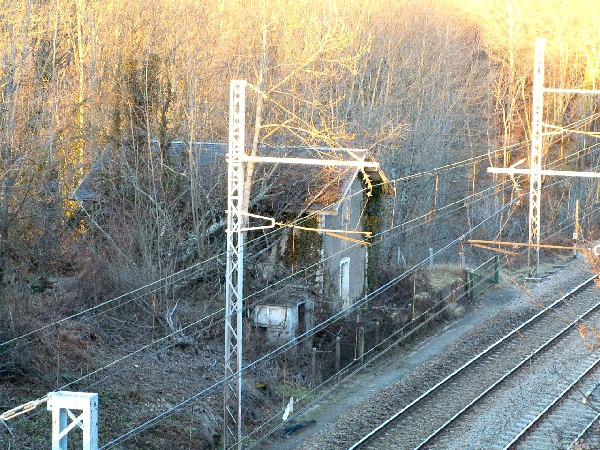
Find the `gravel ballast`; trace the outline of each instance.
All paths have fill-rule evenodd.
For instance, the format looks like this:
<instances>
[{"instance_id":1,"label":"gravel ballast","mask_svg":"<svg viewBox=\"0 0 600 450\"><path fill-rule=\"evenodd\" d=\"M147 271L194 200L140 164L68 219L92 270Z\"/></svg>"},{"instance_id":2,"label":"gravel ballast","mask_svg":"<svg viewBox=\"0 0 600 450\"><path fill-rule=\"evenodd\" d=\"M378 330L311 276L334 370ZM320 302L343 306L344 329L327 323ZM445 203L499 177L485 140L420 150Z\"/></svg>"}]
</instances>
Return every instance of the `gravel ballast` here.
<instances>
[{"instance_id":1,"label":"gravel ballast","mask_svg":"<svg viewBox=\"0 0 600 450\"><path fill-rule=\"evenodd\" d=\"M471 358L536 313L545 305L550 303L590 277L590 273L581 260L575 260L568 263L556 273L546 278L540 284L529 284L520 286L522 293L503 307L492 317L477 326L460 340L413 371L396 383L389 386L362 403L360 407L347 411L334 423L329 424L308 441L299 446L303 449L346 448L375 427L396 411L427 390L444 377L459 367Z\"/></svg>"}]
</instances>

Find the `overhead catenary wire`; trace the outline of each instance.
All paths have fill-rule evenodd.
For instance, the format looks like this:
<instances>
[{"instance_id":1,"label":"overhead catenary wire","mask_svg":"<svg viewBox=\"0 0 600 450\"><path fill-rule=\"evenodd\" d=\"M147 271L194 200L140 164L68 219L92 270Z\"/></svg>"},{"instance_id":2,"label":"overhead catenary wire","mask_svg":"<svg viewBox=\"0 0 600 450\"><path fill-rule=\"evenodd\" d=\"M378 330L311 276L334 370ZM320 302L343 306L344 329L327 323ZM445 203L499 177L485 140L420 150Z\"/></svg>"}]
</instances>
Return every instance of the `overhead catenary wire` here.
<instances>
[{"instance_id":1,"label":"overhead catenary wire","mask_svg":"<svg viewBox=\"0 0 600 450\"><path fill-rule=\"evenodd\" d=\"M298 274L293 274L284 278L273 284L268 285L264 288L246 296L243 300L247 301L254 297L260 296L264 293L270 290L277 285L289 280ZM327 260L332 258L348 250L345 249L321 259L307 268L302 269L304 270L308 270L321 264ZM219 309L205 318L199 320L187 325L185 329L200 323L208 318L212 317L224 311L224 309ZM461 203L462 202L454 202L439 208L443 210L454 205ZM376 236L380 236L393 230L394 228L389 228ZM167 338L178 334L178 332L174 332L161 339L161 341ZM246 305L245 309L250 308L256 305L256 302ZM465 207L465 205L460 205L462 206L449 212L454 212L459 209ZM487 197L478 197L477 202L483 199ZM149 348L152 344L147 345L143 348ZM409 223L415 219L411 219L405 223ZM403 224L399 224L395 228L399 228ZM463 201L470 197L474 197L469 195L467 198L462 199ZM138 350L131 355L139 353ZM493 190L493 187L488 189ZM553 185L548 185L549 187ZM488 197L492 195L491 193ZM115 364L110 364L111 366Z\"/></svg>"},{"instance_id":2,"label":"overhead catenary wire","mask_svg":"<svg viewBox=\"0 0 600 450\"><path fill-rule=\"evenodd\" d=\"M237 377L243 373L253 368L259 364L296 345L332 323L338 320L348 313L365 303L372 298L384 292L395 284L423 266L428 264L429 258L426 258L401 274L353 303L297 337L295 341L289 341L243 367L241 371L237 372L214 383L210 386L194 395L182 401L160 414L105 444L100 449L109 448L130 438L159 421L169 416L182 407L199 398L211 391L221 386L226 382ZM485 223L510 205L510 203L497 210L494 214L478 223L477 225L465 233L467 235ZM433 256L438 255L459 242L459 239L455 239L440 249L434 252Z\"/></svg>"},{"instance_id":3,"label":"overhead catenary wire","mask_svg":"<svg viewBox=\"0 0 600 450\"><path fill-rule=\"evenodd\" d=\"M365 352L363 357L365 357L401 333L403 334L397 339L378 353L364 365L359 365L352 371L348 373L338 381L332 381L337 374L344 373L357 361L353 359L345 366L318 385L297 399L296 402L301 401L306 398L310 398L310 401L302 406L301 410L296 410L291 417L300 417L309 407L325 397L340 385L370 364L384 355L407 337L416 331L423 325L433 320L444 311L444 307L435 312L438 307L448 301L455 294L453 292L420 314L415 320L417 320L422 317L427 317L427 319L405 334L404 330L412 325L414 321L408 322L377 344ZM281 413L277 412L261 425L245 436L247 438L252 438L249 448L254 448L271 435L285 426L285 422L280 422L259 438L253 437L259 433L272 422L278 419L280 420ZM325 385L329 385L327 389L317 394L314 394ZM467 293L465 292L459 296L456 300L464 297ZM486 282L483 278L476 285ZM457 289L465 288L466 284L464 284ZM596 210L600 210L600 206ZM584 213L584 217L588 214Z\"/></svg>"},{"instance_id":4,"label":"overhead catenary wire","mask_svg":"<svg viewBox=\"0 0 600 450\"><path fill-rule=\"evenodd\" d=\"M565 180L560 180L562 181L556 182L558 183L563 181ZM497 214L500 210L499 210L495 213ZM487 220L490 218L488 217L486 220ZM518 199L513 200L515 201ZM555 184L557 183L552 183ZM507 206L509 205L504 205ZM267 356L269 355L264 355ZM476 228L475 226L474 228ZM424 261L426 261L425 259ZM549 186L548 185L548 187L549 187ZM479 225L478 224L478 226L479 226ZM442 250L443 250L443 249L442 248ZM439 252L438 251L438 253L439 253ZM437 253L436 252L436 254L437 254ZM257 361L258 361L258 360L257 359ZM255 363L256 363L256 362L255 361Z\"/></svg>"},{"instance_id":5,"label":"overhead catenary wire","mask_svg":"<svg viewBox=\"0 0 600 450\"><path fill-rule=\"evenodd\" d=\"M169 334L155 341L154 343L146 345L139 349L113 361L110 363L83 376L76 380L64 386L67 387L72 385L101 371L111 367L118 363L156 344L164 341L169 338L181 333L186 330L199 323L224 311L220 309L199 320L193 322L187 325L182 329ZM262 292L258 291L246 297L246 300ZM561 180L545 187L548 187L566 180ZM457 203L458 202L454 202L441 208L445 208ZM278 284L292 277L288 277L275 284ZM388 229L378 235L386 233L393 229ZM400 224L395 227L401 226L403 224ZM272 285L264 289L272 287ZM329 257L335 256L334 254ZM321 264L323 261L319 261ZM517 199L513 200L516 202Z\"/></svg>"},{"instance_id":6,"label":"overhead catenary wire","mask_svg":"<svg viewBox=\"0 0 600 450\"><path fill-rule=\"evenodd\" d=\"M411 269L405 272L395 279L392 280L376 290L356 302L347 308L350 310L357 307L368 299L380 294L386 290L403 276L405 276L428 262L429 258L426 258ZM301 342L309 336L322 329L331 322L336 320L342 315L346 314L347 310L344 309L312 329L297 338L296 342ZM251 363L241 371L247 370L255 366L260 362L265 360L270 357L283 351L289 347L288 343L278 348ZM474 230L512 204L518 201L520 197L527 194L524 194L514 199L478 224L469 230L465 235L469 234ZM455 244L458 240L454 240L433 254L434 256L444 251L451 246ZM564 182L566 180L560 180L544 187L547 188L558 183ZM215 387L221 386L218 382ZM198 397L194 397L187 400L191 400ZM222 382L226 381L225 378Z\"/></svg>"},{"instance_id":7,"label":"overhead catenary wire","mask_svg":"<svg viewBox=\"0 0 600 450\"><path fill-rule=\"evenodd\" d=\"M164 277L139 287L113 298L60 319L56 321L8 340L0 343L0 347L10 344L18 340L23 339L32 335L68 321L116 302L122 299L141 292L148 288L159 285L156 289L160 289L165 287L159 283L167 283L174 282L176 276L186 272L212 260L217 258L217 256L212 257L203 261Z\"/></svg>"},{"instance_id":8,"label":"overhead catenary wire","mask_svg":"<svg viewBox=\"0 0 600 450\"><path fill-rule=\"evenodd\" d=\"M97 305L94 307L90 308L87 310L78 314L67 317L69 318L62 319L59 323L65 320L75 317L88 311L91 310L95 309L101 306L102 305ZM162 280L157 280L157 281L141 287L133 291L132 292L135 292L143 289L151 285L160 281ZM200 322L205 319L204 318L198 321L197 321L189 325L191 326ZM453 203L449 205L446 205L442 208L447 208L452 205L458 203L456 202ZM187 268L177 273L179 273L188 270L192 269L191 268ZM174 274L168 277L164 277L163 280L165 280L174 275ZM109 301L110 302L122 297L122 296L116 298ZM131 292L130 293L123 294L123 296L131 294ZM469 197L467 197L461 200L464 200L463 201ZM411 219L412 222L416 219ZM141 348L140 351L142 350Z\"/></svg>"},{"instance_id":9,"label":"overhead catenary wire","mask_svg":"<svg viewBox=\"0 0 600 450\"><path fill-rule=\"evenodd\" d=\"M164 282L173 282L174 277L180 274L197 268L209 262L215 261L220 257L225 256L225 251L219 254L202 261L169 275L144 285L88 308L58 320L16 337L0 343L0 347L7 345L18 340L23 339L39 332L60 324L85 314L99 309L107 305L115 303L124 298L142 291L146 288ZM398 180L405 180L425 175L430 172L422 172L397 179ZM301 223L306 218L300 218L289 224L280 224L287 226L292 226L296 223ZM454 166L451 164L434 169L440 171ZM332 205L328 205L310 215L317 214ZM247 242L249 244L261 238L257 238ZM273 231L266 234L271 234L276 231ZM479 157L484 157L488 155L482 155ZM358 193L362 194L362 190ZM161 288L165 286L158 286Z\"/></svg>"},{"instance_id":10,"label":"overhead catenary wire","mask_svg":"<svg viewBox=\"0 0 600 450\"><path fill-rule=\"evenodd\" d=\"M78 312L36 329L0 343L1 347L30 336L90 312L100 309L109 304L112 304L122 299L139 292L151 286L164 282L168 283L175 282L174 277L180 274L194 269L209 262L216 261L220 257L225 256L225 251L219 254L180 270L176 272L120 295ZM397 182L411 179L427 175L432 175L439 172L456 168L476 160L487 158L490 152L478 156L437 167L427 171L423 171L394 179L392 181ZM508 147L517 148L528 142L525 141ZM300 223L308 218L299 218L291 224ZM317 214L331 205L329 205L311 214L311 216ZM502 148L491 153L494 153L507 150ZM352 196L362 194L362 191L352 194ZM249 244L260 238L257 238L247 242ZM275 230L266 234L270 235L278 230ZM165 286L159 286L157 289L163 288Z\"/></svg>"},{"instance_id":11,"label":"overhead catenary wire","mask_svg":"<svg viewBox=\"0 0 600 450\"><path fill-rule=\"evenodd\" d=\"M74 381L60 388L63 389L71 385L80 381L81 381L81 377L80 379ZM37 403L43 402L45 399L45 397L41 397L43 398L36 400ZM583 215L584 217L588 215L585 212ZM558 181L557 183L564 181L565 180L560 180L562 181ZM368 351L367 354L371 351L374 349L372 349ZM114 364L118 361L116 361L110 364ZM143 347L146 348L150 345ZM596 210L598 209L594 209L592 212ZM188 325L190 326L194 325L192 324ZM144 349L140 349L139 351L143 350ZM381 342L385 342L385 339L384 341ZM567 221L562 221L565 222Z\"/></svg>"},{"instance_id":12,"label":"overhead catenary wire","mask_svg":"<svg viewBox=\"0 0 600 450\"><path fill-rule=\"evenodd\" d=\"M65 386L66 387L71 385L82 380L82 379L90 377L90 376L114 365L119 362L144 350L155 344L175 335L179 334L184 330L179 330L164 337L156 341L152 344L147 345L129 354L110 363L103 367L92 372ZM220 313L224 309L220 309L212 313L208 316L197 321L191 323L187 325L184 329L188 329L190 327L202 322L208 318ZM335 256L334 254L329 257ZM252 297L251 295L246 298ZM322 261L318 262L321 263Z\"/></svg>"},{"instance_id":13,"label":"overhead catenary wire","mask_svg":"<svg viewBox=\"0 0 600 450\"><path fill-rule=\"evenodd\" d=\"M224 312L224 308L221 308L202 318L188 324L179 329L160 338L149 344L147 344L118 358L103 366L92 371L61 387L61 389L65 389L93 376L94 375L110 368L140 353L145 350L179 335L197 325ZM280 280L274 284L268 286L245 297L245 302L253 297L258 296L264 292L273 288L276 284L280 284L297 275L295 274ZM344 249L318 261L311 266L319 265L328 259L332 258L348 250ZM223 322L225 318L222 318L217 321L213 322L209 327L205 327L201 330L196 332L197 334ZM255 306L258 301L245 306L245 309ZM383 232L391 231L391 229ZM165 350L161 348L159 351ZM308 270L306 268L302 270Z\"/></svg>"},{"instance_id":14,"label":"overhead catenary wire","mask_svg":"<svg viewBox=\"0 0 600 450\"><path fill-rule=\"evenodd\" d=\"M363 359L373 352L375 355L363 365L359 365L349 372L348 369L354 365L358 359L353 359L345 366L315 387L301 396L295 401L301 401L307 398L311 399L298 410L293 412L292 418L301 416L308 408L317 402L322 399L340 385L372 363L386 354L404 340L418 331L425 325L436 319L445 309L444 303L448 307L449 301L456 301L465 297L469 294L466 291L457 297L453 298L454 292L446 296L414 318L413 320L403 325L381 341L369 349L362 355ZM268 433L257 439L252 440L248 448L254 448L276 431L281 429L286 424L282 422L271 429ZM244 437L249 438L255 435L263 429L268 423L280 418L281 412L276 412L264 423ZM331 381L335 376L342 373L346 374L338 381ZM484 278L472 285L477 287L487 282ZM465 288L468 285L466 283L457 287L457 289ZM322 387L328 385L327 389L321 392L317 393ZM385 345L386 343L390 343L377 353L377 349ZM401 335L397 340L393 339L401 333ZM426 319L421 322L420 319Z\"/></svg>"},{"instance_id":15,"label":"overhead catenary wire","mask_svg":"<svg viewBox=\"0 0 600 450\"><path fill-rule=\"evenodd\" d=\"M63 386L63 389L75 384L115 365L133 356L150 347L177 335L190 328L223 312L225 308L221 308L203 318L193 322L187 325L182 329L166 335L156 340L152 343L144 346L119 358L116 359L100 368L96 369L85 375ZM7 344L20 338L25 337L37 332L42 331L54 325L57 325L67 320L74 318L99 307L113 302L132 293L130 292L110 300L87 310L82 311L40 328L18 338L13 339L2 344ZM261 290L250 295L246 299L261 293ZM143 286L131 292L138 292L147 286ZM292 277L287 277L278 283L285 281ZM151 284L157 283L163 280L158 280ZM328 259L336 255L329 255ZM320 260L317 264L323 263ZM179 271L182 272L190 268ZM162 289L162 286L157 287ZM167 279L168 277L163 278Z\"/></svg>"},{"instance_id":16,"label":"overhead catenary wire","mask_svg":"<svg viewBox=\"0 0 600 450\"><path fill-rule=\"evenodd\" d=\"M59 324L62 323L67 320L77 317L82 314L84 314L100 307L102 305L97 305L95 306L87 309L82 312L70 316L66 318L61 319L61 320L55 323ZM144 289L152 285L157 282L153 282L139 288L137 289ZM129 293L123 295L128 295L138 291L134 290ZM110 300L110 302L116 301L116 300L121 297L118 297L115 299ZM4 345L13 341L7 341L7 343L0 344L0 346ZM38 331L46 329L46 327L39 329ZM22 336L20 338L30 335L30 334L26 334L28 335ZM35 333L35 331L34 331L30 333ZM183 270L187 270L189 269L185 269ZM107 304L109 303L105 303L105 305Z\"/></svg>"},{"instance_id":17,"label":"overhead catenary wire","mask_svg":"<svg viewBox=\"0 0 600 450\"><path fill-rule=\"evenodd\" d=\"M476 199L477 201L494 196L496 192L493 192L499 185L508 184L510 180L506 180L496 185L492 186L474 194L469 195L451 203L440 207L436 211L436 217L438 216L437 212L441 212L451 207L451 206L460 205L459 207L450 211L450 213L455 212L471 204L464 204L464 201L470 199ZM389 228L371 236L371 243L376 238L393 230L401 229L403 231L408 231L418 226L422 226L424 224L423 219L427 218L430 214L429 210L428 212L417 217L413 218ZM244 299L246 300L256 295L260 295L271 288L278 284L288 280L293 277L298 275L301 271L280 280L279 281L249 295ZM304 270L315 268L319 264L323 262L323 260L319 260L319 261L307 267ZM417 224L410 228L406 228L406 226L414 222ZM485 196L480 195L485 192L491 192L489 195ZM566 156L556 161L558 161L569 158ZM544 188L552 186L556 183L554 183ZM342 250L340 253L347 250ZM565 180L561 180L563 183ZM337 254L331 255L336 256Z\"/></svg>"},{"instance_id":18,"label":"overhead catenary wire","mask_svg":"<svg viewBox=\"0 0 600 450\"><path fill-rule=\"evenodd\" d=\"M374 187L389 184L395 184L401 181L406 181L424 176L435 176L443 171L461 167L474 161L489 158L490 153L486 153L478 156L441 166L428 170L415 173L371 185ZM572 154L566 155L559 159L560 160L568 158L568 157L580 154L584 151L598 146L600 144L595 144L592 146L586 147ZM528 141L524 141L506 148L514 147L513 150L519 147L521 147L528 143ZM351 198L354 196L363 194L365 190L363 189L349 195L345 199ZM491 153L491 154L506 150L503 148ZM308 216L311 216L319 213L321 211L316 211ZM474 192L472 196L479 194Z\"/></svg>"},{"instance_id":19,"label":"overhead catenary wire","mask_svg":"<svg viewBox=\"0 0 600 450\"><path fill-rule=\"evenodd\" d=\"M291 417L299 417L312 405L322 399L340 385L370 364L381 357L393 348L400 342L413 333L421 326L433 320L444 311L444 308L435 311L439 306L447 301L455 293L451 293L437 303L433 305L413 320L417 320L422 317L427 317L427 319L416 327L405 334L404 330L414 323L409 322L393 332L393 333L364 353L363 357L366 357L369 353L374 352L386 342L391 340L401 332L402 336L393 342L378 353L365 364L357 366L353 371L346 373L344 377L337 381L332 382L335 375L346 372L356 361L356 359L351 361L345 366L315 387L297 399L296 402L300 401L306 398L310 398L310 401L302 406L300 410L295 411ZM254 448L271 435L285 426L284 421L276 425L258 439L253 437L258 433L275 420L280 419L281 413L277 412L261 425L245 436L247 438L252 438L249 448ZM314 394L325 385L329 385L327 389L317 394ZM463 298L467 294L463 293L457 299ZM476 285L486 282L483 278ZM466 286L464 283L459 289ZM599 206L596 210L600 210Z\"/></svg>"}]
</instances>

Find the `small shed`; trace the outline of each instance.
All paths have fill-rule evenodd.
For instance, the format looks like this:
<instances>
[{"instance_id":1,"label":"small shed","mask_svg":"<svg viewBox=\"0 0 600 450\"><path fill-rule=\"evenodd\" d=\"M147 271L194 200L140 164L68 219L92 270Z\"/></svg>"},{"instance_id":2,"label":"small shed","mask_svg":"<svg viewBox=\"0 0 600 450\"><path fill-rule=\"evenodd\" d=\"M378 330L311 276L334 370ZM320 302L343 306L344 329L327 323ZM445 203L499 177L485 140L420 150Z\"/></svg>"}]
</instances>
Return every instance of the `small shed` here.
<instances>
[{"instance_id":1,"label":"small shed","mask_svg":"<svg viewBox=\"0 0 600 450\"><path fill-rule=\"evenodd\" d=\"M265 336L268 342L276 345L280 345L288 342L294 340L312 326L311 320L312 316L313 302L309 300L289 300L285 301L279 301L265 302L254 307L252 318L253 325L259 332Z\"/></svg>"}]
</instances>

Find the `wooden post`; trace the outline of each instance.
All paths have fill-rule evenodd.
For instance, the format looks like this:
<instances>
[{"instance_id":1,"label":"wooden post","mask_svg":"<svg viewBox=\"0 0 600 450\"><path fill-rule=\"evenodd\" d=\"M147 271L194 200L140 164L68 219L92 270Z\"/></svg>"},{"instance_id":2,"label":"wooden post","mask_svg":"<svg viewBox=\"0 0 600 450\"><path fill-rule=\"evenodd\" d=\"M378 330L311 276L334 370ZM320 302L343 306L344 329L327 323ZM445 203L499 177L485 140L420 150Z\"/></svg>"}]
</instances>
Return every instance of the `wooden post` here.
<instances>
[{"instance_id":1,"label":"wooden post","mask_svg":"<svg viewBox=\"0 0 600 450\"><path fill-rule=\"evenodd\" d=\"M317 350L314 346L312 349L311 370L311 389L315 390L316 386L316 362Z\"/></svg>"},{"instance_id":2,"label":"wooden post","mask_svg":"<svg viewBox=\"0 0 600 450\"><path fill-rule=\"evenodd\" d=\"M499 255L494 255L494 281L497 285L499 282Z\"/></svg>"},{"instance_id":3,"label":"wooden post","mask_svg":"<svg viewBox=\"0 0 600 450\"><path fill-rule=\"evenodd\" d=\"M459 240L459 270L463 270L465 266L464 247L464 237L461 236Z\"/></svg>"},{"instance_id":4,"label":"wooden post","mask_svg":"<svg viewBox=\"0 0 600 450\"><path fill-rule=\"evenodd\" d=\"M341 364L340 366L341 358L341 340L340 336L336 336L335 351L335 370L337 377L337 383L341 382L340 381L340 370Z\"/></svg>"},{"instance_id":5,"label":"wooden post","mask_svg":"<svg viewBox=\"0 0 600 450\"><path fill-rule=\"evenodd\" d=\"M380 341L380 323L381 322L377 321L375 323L375 343L374 347L378 345L379 345Z\"/></svg>"},{"instance_id":6,"label":"wooden post","mask_svg":"<svg viewBox=\"0 0 600 450\"><path fill-rule=\"evenodd\" d=\"M243 321L243 330L244 334L242 337L245 342L249 342L251 337L251 329L250 325L249 320L248 318L244 318Z\"/></svg>"},{"instance_id":7,"label":"wooden post","mask_svg":"<svg viewBox=\"0 0 600 450\"><path fill-rule=\"evenodd\" d=\"M467 280L468 298L473 301L474 295L473 271L468 271L467 274Z\"/></svg>"},{"instance_id":8,"label":"wooden post","mask_svg":"<svg viewBox=\"0 0 600 450\"><path fill-rule=\"evenodd\" d=\"M577 248L579 229L579 199L576 199L575 212L575 223L573 235L573 248L574 246L573 254L573 258L577 258Z\"/></svg>"},{"instance_id":9,"label":"wooden post","mask_svg":"<svg viewBox=\"0 0 600 450\"><path fill-rule=\"evenodd\" d=\"M360 326L358 332L359 330L358 337L358 358L360 362L361 366L363 364L364 360L364 326Z\"/></svg>"},{"instance_id":10,"label":"wooden post","mask_svg":"<svg viewBox=\"0 0 600 450\"><path fill-rule=\"evenodd\" d=\"M438 188L439 184L439 174L436 173L435 176L435 184L434 193L433 210L434 215L437 207Z\"/></svg>"},{"instance_id":11,"label":"wooden post","mask_svg":"<svg viewBox=\"0 0 600 450\"><path fill-rule=\"evenodd\" d=\"M412 316L411 321L414 321L415 317L415 302L416 288L417 278L417 274L415 273L413 277L413 286L412 305Z\"/></svg>"}]
</instances>

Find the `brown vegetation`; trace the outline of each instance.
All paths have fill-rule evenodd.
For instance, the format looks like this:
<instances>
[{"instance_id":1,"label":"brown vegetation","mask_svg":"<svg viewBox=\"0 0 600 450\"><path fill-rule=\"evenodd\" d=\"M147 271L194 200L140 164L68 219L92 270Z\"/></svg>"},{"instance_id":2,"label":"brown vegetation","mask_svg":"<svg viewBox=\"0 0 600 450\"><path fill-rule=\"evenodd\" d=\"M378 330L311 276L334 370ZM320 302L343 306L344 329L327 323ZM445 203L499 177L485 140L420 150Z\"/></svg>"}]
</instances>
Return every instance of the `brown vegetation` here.
<instances>
[{"instance_id":1,"label":"brown vegetation","mask_svg":"<svg viewBox=\"0 0 600 450\"><path fill-rule=\"evenodd\" d=\"M37 384L36 393L63 385L65 372L81 374L118 356L105 348L131 351L189 323L220 305L223 291L222 267L216 255L223 251L223 186L184 149L182 159L174 160L167 150L172 140L218 142L227 140L229 79L246 79L261 92L248 91L248 136L254 152L260 144L343 146L371 149L392 180L488 153L487 157L453 169L392 183L393 194L377 224L383 230L430 211L429 222L415 231L397 232L382 240L371 262L389 271L389 262L401 257L406 264L423 259L429 247L440 247L529 188L519 180L467 207L434 221L436 208L492 186L495 181L484 172L487 165L509 165L528 155L531 73L534 37L548 37L546 85L597 88L600 77L600 11L592 0L548 1L542 9L537 0L422 0L314 1L76 0L0 1L0 343L208 259L176 282L150 287L111 314L72 319L55 329L33 335L25 353L18 347L0 348L0 376ZM598 98L556 94L547 97L546 122L587 132L598 132L600 115ZM548 229L560 229L572 216L574 198L580 198L583 212L598 204L598 181L568 181L553 188L543 208ZM548 138L547 163L560 159L563 168L593 170L600 162L594 139L582 133ZM102 201L81 206L69 196L106 147L111 150L111 163L102 185ZM526 202L490 220L480 235L521 238L527 230ZM252 289L261 282L256 261L273 242L265 235L248 253ZM264 196L270 186L257 176L253 180L253 198ZM211 424L203 445L214 445L214 416L202 413L202 419ZM585 233L599 216L587 213L581 222ZM201 350L194 343L180 361ZM380 283L392 276L381 269ZM194 336L215 337L206 330ZM1 406L11 401L0 394Z\"/></svg>"}]
</instances>

